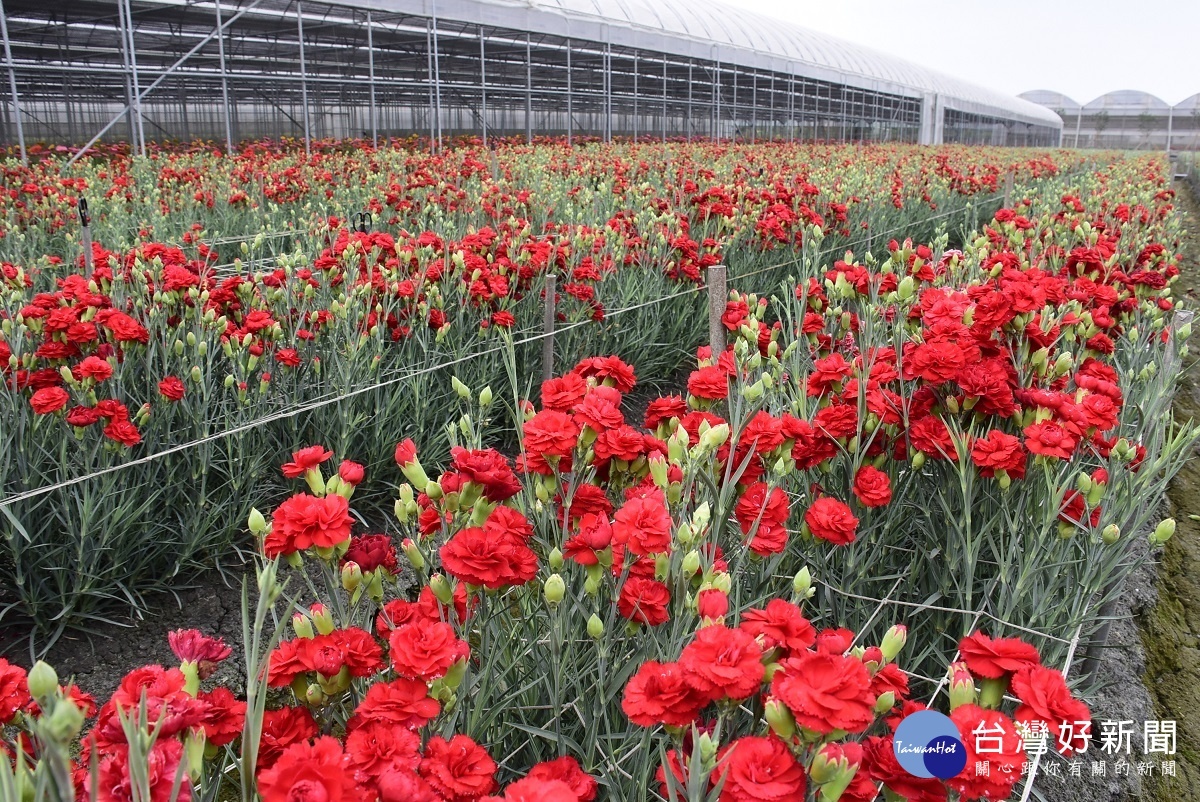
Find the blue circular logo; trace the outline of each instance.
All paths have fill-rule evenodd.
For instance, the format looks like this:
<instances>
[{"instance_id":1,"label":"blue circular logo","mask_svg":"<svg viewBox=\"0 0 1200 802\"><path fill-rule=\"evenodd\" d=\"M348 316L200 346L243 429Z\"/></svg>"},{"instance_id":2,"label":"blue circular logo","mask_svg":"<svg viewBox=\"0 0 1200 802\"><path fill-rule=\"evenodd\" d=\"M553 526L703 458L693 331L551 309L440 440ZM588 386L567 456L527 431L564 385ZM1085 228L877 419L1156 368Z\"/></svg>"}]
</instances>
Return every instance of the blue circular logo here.
<instances>
[{"instance_id":1,"label":"blue circular logo","mask_svg":"<svg viewBox=\"0 0 1200 802\"><path fill-rule=\"evenodd\" d=\"M927 710L916 712L903 720L896 730L893 741L894 753L901 767L914 776L925 778L949 779L959 774L965 767L967 758L960 732L952 720L944 714L934 711Z\"/></svg>"}]
</instances>

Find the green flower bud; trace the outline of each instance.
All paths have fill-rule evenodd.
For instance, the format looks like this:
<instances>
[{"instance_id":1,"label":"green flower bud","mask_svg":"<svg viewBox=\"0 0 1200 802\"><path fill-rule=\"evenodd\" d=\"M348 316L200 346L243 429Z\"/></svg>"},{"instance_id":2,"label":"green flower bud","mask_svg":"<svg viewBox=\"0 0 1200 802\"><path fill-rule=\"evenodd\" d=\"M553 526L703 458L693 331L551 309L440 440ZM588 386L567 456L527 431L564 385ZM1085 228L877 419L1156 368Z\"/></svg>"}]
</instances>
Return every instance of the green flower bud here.
<instances>
[{"instance_id":1,"label":"green flower bud","mask_svg":"<svg viewBox=\"0 0 1200 802\"><path fill-rule=\"evenodd\" d=\"M267 523L262 513L255 508L252 508L248 520L248 527L250 532L256 536L262 536L267 530Z\"/></svg>"},{"instance_id":2,"label":"green flower bud","mask_svg":"<svg viewBox=\"0 0 1200 802\"><path fill-rule=\"evenodd\" d=\"M597 640L604 634L604 626L602 621L594 612L589 618L587 622L587 632L590 637Z\"/></svg>"},{"instance_id":3,"label":"green flower bud","mask_svg":"<svg viewBox=\"0 0 1200 802\"><path fill-rule=\"evenodd\" d=\"M701 556L697 550L691 550L684 557L682 563L682 572L685 577L691 577L698 573L701 567Z\"/></svg>"},{"instance_id":4,"label":"green flower bud","mask_svg":"<svg viewBox=\"0 0 1200 802\"><path fill-rule=\"evenodd\" d=\"M798 601L802 601L809 598L813 595L812 582L812 578L809 570L806 565L796 574L793 580L793 592L794 598Z\"/></svg>"},{"instance_id":5,"label":"green flower bud","mask_svg":"<svg viewBox=\"0 0 1200 802\"><path fill-rule=\"evenodd\" d=\"M493 400L493 392L490 386L485 386L479 395L479 405L483 408L490 406Z\"/></svg>"},{"instance_id":6,"label":"green flower bud","mask_svg":"<svg viewBox=\"0 0 1200 802\"><path fill-rule=\"evenodd\" d=\"M903 625L898 624L892 626L885 635L880 647L884 657L885 661L889 662L893 661L903 648L907 639L907 627Z\"/></svg>"},{"instance_id":7,"label":"green flower bud","mask_svg":"<svg viewBox=\"0 0 1200 802\"><path fill-rule=\"evenodd\" d=\"M452 376L451 380L453 388L460 398L465 399L469 399L472 394L471 389L457 378Z\"/></svg>"},{"instance_id":8,"label":"green flower bud","mask_svg":"<svg viewBox=\"0 0 1200 802\"><path fill-rule=\"evenodd\" d=\"M1164 544L1172 537L1175 532L1177 524L1175 518L1167 518L1160 522L1151 535L1149 541L1152 546L1159 546Z\"/></svg>"},{"instance_id":9,"label":"green flower bud","mask_svg":"<svg viewBox=\"0 0 1200 802\"><path fill-rule=\"evenodd\" d=\"M36 699L43 699L55 693L58 688L58 678L54 669L46 662L40 660L29 670L26 681L29 694Z\"/></svg>"},{"instance_id":10,"label":"green flower bud","mask_svg":"<svg viewBox=\"0 0 1200 802\"><path fill-rule=\"evenodd\" d=\"M454 593L454 588L451 582L442 574L435 574L430 579L430 587L436 598L444 605L449 605L453 603Z\"/></svg>"},{"instance_id":11,"label":"green flower bud","mask_svg":"<svg viewBox=\"0 0 1200 802\"><path fill-rule=\"evenodd\" d=\"M1107 545L1112 545L1118 542L1121 536L1121 531L1119 526L1114 523L1105 527L1102 532L1102 540Z\"/></svg>"},{"instance_id":12,"label":"green flower bud","mask_svg":"<svg viewBox=\"0 0 1200 802\"><path fill-rule=\"evenodd\" d=\"M554 573L545 581L543 590L544 598L550 608L555 609L565 596L565 583L561 575Z\"/></svg>"},{"instance_id":13,"label":"green flower bud","mask_svg":"<svg viewBox=\"0 0 1200 802\"><path fill-rule=\"evenodd\" d=\"M796 722L790 711L783 703L776 699L769 699L764 706L764 716L772 731L779 737L786 740L790 739L796 733Z\"/></svg>"}]
</instances>

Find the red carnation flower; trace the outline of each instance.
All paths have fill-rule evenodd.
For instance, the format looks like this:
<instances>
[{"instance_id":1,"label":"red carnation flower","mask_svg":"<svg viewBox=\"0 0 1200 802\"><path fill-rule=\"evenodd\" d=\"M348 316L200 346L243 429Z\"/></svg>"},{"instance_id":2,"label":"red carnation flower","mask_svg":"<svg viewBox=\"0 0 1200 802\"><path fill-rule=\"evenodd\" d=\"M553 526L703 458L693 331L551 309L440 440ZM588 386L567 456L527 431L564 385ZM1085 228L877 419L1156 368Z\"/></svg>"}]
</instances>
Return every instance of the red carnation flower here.
<instances>
[{"instance_id":1,"label":"red carnation flower","mask_svg":"<svg viewBox=\"0 0 1200 802\"><path fill-rule=\"evenodd\" d=\"M656 627L670 619L667 607L670 602L670 592L666 585L655 580L636 576L629 576L623 584L618 600L618 611L624 618Z\"/></svg>"},{"instance_id":2,"label":"red carnation flower","mask_svg":"<svg viewBox=\"0 0 1200 802\"><path fill-rule=\"evenodd\" d=\"M889 503L893 497L888 475L884 472L870 465L863 465L856 473L852 489L854 494L864 506L871 507L883 506Z\"/></svg>"},{"instance_id":3,"label":"red carnation flower","mask_svg":"<svg viewBox=\"0 0 1200 802\"><path fill-rule=\"evenodd\" d=\"M862 732L875 720L874 707L876 699L872 692L869 672L860 660L829 652L803 652L781 661L781 669L772 680L771 693L790 710L800 725L819 733L827 734L839 729L849 732Z\"/></svg>"},{"instance_id":4,"label":"red carnation flower","mask_svg":"<svg viewBox=\"0 0 1200 802\"><path fill-rule=\"evenodd\" d=\"M430 682L443 676L457 661L466 657L469 651L467 643L459 639L451 625L438 621L419 619L396 629L389 636L390 653L393 667L399 676L425 680Z\"/></svg>"},{"instance_id":5,"label":"red carnation flower","mask_svg":"<svg viewBox=\"0 0 1200 802\"><path fill-rule=\"evenodd\" d=\"M334 494L320 498L301 493L284 501L274 512L271 530L264 539L264 553L269 557L281 556L313 547L330 548L350 538L353 519L349 512L349 503L344 497Z\"/></svg>"},{"instance_id":6,"label":"red carnation flower","mask_svg":"<svg viewBox=\"0 0 1200 802\"><path fill-rule=\"evenodd\" d=\"M1036 648L1017 638L1000 638L994 639L981 632L977 632L963 638L959 644L960 655L973 675L988 679L1001 679L1028 666L1040 664L1040 657Z\"/></svg>"},{"instance_id":7,"label":"red carnation flower","mask_svg":"<svg viewBox=\"0 0 1200 802\"><path fill-rule=\"evenodd\" d=\"M664 724L668 726L683 727L693 723L701 710L711 698L692 684L689 673L678 663L661 663L654 661L647 661L641 665L625 687L622 703L623 710L632 723L646 727Z\"/></svg>"},{"instance_id":8,"label":"red carnation flower","mask_svg":"<svg viewBox=\"0 0 1200 802\"><path fill-rule=\"evenodd\" d=\"M292 461L281 465L282 473L287 478L292 479L301 477L310 470L315 469L333 456L333 452L326 450L323 446L315 445L297 451L292 453Z\"/></svg>"},{"instance_id":9,"label":"red carnation flower","mask_svg":"<svg viewBox=\"0 0 1200 802\"><path fill-rule=\"evenodd\" d=\"M802 764L798 761L784 742L775 736L759 737L748 736L738 739L719 751L717 768L712 775L713 786L723 782L720 797L723 802L804 802L806 798L806 773Z\"/></svg>"},{"instance_id":10,"label":"red carnation flower","mask_svg":"<svg viewBox=\"0 0 1200 802\"><path fill-rule=\"evenodd\" d=\"M433 736L427 745L419 769L420 776L449 802L469 802L496 789L495 775L498 766L487 752L469 737L461 734L453 736L449 741L440 736Z\"/></svg>"},{"instance_id":11,"label":"red carnation flower","mask_svg":"<svg viewBox=\"0 0 1200 802\"><path fill-rule=\"evenodd\" d=\"M742 630L728 628L718 623L701 629L690 644L683 649L679 662L688 676L690 683L713 700L724 698L741 700L750 696L761 687L765 671L762 661L762 651L752 635Z\"/></svg>"},{"instance_id":12,"label":"red carnation flower","mask_svg":"<svg viewBox=\"0 0 1200 802\"><path fill-rule=\"evenodd\" d=\"M804 520L812 534L818 538L837 545L844 545L854 542L859 519L853 515L850 509L844 502L832 497L822 496L815 501L805 513Z\"/></svg>"},{"instance_id":13,"label":"red carnation flower","mask_svg":"<svg viewBox=\"0 0 1200 802\"><path fill-rule=\"evenodd\" d=\"M797 606L783 599L776 598L769 601L764 609L749 609L742 615L740 628L755 637L763 637L767 648L781 648L787 653L799 653L811 647L816 643L816 631Z\"/></svg>"},{"instance_id":14,"label":"red carnation flower","mask_svg":"<svg viewBox=\"0 0 1200 802\"><path fill-rule=\"evenodd\" d=\"M70 395L65 389L56 386L40 388L34 392L30 398L30 405L36 414L43 415L55 412L63 408L70 401Z\"/></svg>"},{"instance_id":15,"label":"red carnation flower","mask_svg":"<svg viewBox=\"0 0 1200 802\"><path fill-rule=\"evenodd\" d=\"M528 773L526 778L547 781L557 781L565 784L580 802L593 802L597 796L598 786L597 781L583 771L576 759L570 756L565 756L554 760L540 763L532 767Z\"/></svg>"},{"instance_id":16,"label":"red carnation flower","mask_svg":"<svg viewBox=\"0 0 1200 802\"><path fill-rule=\"evenodd\" d=\"M161 395L169 401L176 402L182 400L185 394L185 387L182 381L178 377L172 376L167 376L158 383L158 390Z\"/></svg>"},{"instance_id":17,"label":"red carnation flower","mask_svg":"<svg viewBox=\"0 0 1200 802\"><path fill-rule=\"evenodd\" d=\"M961 734L966 754L966 765L960 774L946 781L947 786L959 792L963 801L987 799L1007 799L1023 774L1023 766L1026 761L1023 742L1011 720L1001 712L985 709L973 704L966 704L953 710L949 716ZM989 766L988 773L977 772L977 764L986 761Z\"/></svg>"},{"instance_id":18,"label":"red carnation flower","mask_svg":"<svg viewBox=\"0 0 1200 802\"><path fill-rule=\"evenodd\" d=\"M295 802L302 801L338 802L356 800L359 794L351 773L346 770L346 762L341 743L333 737L323 735L310 744L304 742L292 744L279 757L270 768L258 774L258 790L264 802Z\"/></svg>"}]
</instances>

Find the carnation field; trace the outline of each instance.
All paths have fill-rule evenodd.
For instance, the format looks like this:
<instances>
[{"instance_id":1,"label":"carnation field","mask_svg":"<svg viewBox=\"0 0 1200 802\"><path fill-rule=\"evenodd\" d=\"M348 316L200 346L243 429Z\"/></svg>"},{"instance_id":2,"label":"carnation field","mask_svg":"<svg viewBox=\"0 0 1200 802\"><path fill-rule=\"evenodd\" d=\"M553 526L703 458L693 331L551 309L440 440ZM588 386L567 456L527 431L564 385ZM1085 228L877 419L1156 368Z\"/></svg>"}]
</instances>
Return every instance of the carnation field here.
<instances>
[{"instance_id":1,"label":"carnation field","mask_svg":"<svg viewBox=\"0 0 1200 802\"><path fill-rule=\"evenodd\" d=\"M954 146L596 142L459 142L434 156L416 140L314 142L246 141L230 156L207 144L153 146L145 158L105 145L67 167L69 152L32 148L30 166L4 161L0 209L0 627L10 651L0 662L0 800L114 802L590 802L594 800L838 802L1030 799L1040 767L1084 753L1091 744L1098 661L1125 582L1174 535L1166 488L1191 457L1200 428L1171 414L1193 319L1179 295L1184 229L1163 155ZM178 615L171 593L218 579L243 590L240 623L170 632L171 664L140 664L102 695L38 659L66 640L130 620ZM914 776L898 763L892 738L905 719L927 708L944 712L967 739L964 769L947 780ZM723 266L728 293L714 297L708 284Z\"/></svg>"}]
</instances>

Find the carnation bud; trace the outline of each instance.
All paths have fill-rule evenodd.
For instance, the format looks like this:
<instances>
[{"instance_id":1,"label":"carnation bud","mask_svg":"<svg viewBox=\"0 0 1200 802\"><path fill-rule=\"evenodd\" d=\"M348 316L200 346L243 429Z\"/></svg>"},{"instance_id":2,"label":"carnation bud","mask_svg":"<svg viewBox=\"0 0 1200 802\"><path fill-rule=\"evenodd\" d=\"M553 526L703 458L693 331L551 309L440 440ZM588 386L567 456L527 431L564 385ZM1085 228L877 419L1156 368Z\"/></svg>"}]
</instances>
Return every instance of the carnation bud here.
<instances>
[{"instance_id":1,"label":"carnation bud","mask_svg":"<svg viewBox=\"0 0 1200 802\"><path fill-rule=\"evenodd\" d=\"M562 569L564 562L564 558L561 550L556 547L551 550L548 556L548 563L551 569L556 572Z\"/></svg>"},{"instance_id":2,"label":"carnation bud","mask_svg":"<svg viewBox=\"0 0 1200 802\"><path fill-rule=\"evenodd\" d=\"M453 604L454 589L452 584L443 574L434 574L430 579L429 585L431 589L438 601L447 606Z\"/></svg>"},{"instance_id":3,"label":"carnation bud","mask_svg":"<svg viewBox=\"0 0 1200 802\"><path fill-rule=\"evenodd\" d=\"M252 508L249 515L248 522L249 531L256 536L262 536L267 530L267 524L265 518L261 512L255 508Z\"/></svg>"},{"instance_id":4,"label":"carnation bud","mask_svg":"<svg viewBox=\"0 0 1200 802\"><path fill-rule=\"evenodd\" d=\"M307 686L304 696L307 704L314 707L323 707L327 699L326 695L321 688L319 684L313 683Z\"/></svg>"},{"instance_id":5,"label":"carnation bud","mask_svg":"<svg viewBox=\"0 0 1200 802\"><path fill-rule=\"evenodd\" d=\"M1113 545L1119 541L1121 534L1120 528L1116 523L1106 526L1102 531L1102 540L1107 545Z\"/></svg>"},{"instance_id":6,"label":"carnation bud","mask_svg":"<svg viewBox=\"0 0 1200 802\"><path fill-rule=\"evenodd\" d=\"M875 708L875 713L884 714L894 708L896 701L895 693L892 691L886 691L877 697Z\"/></svg>"},{"instance_id":7,"label":"carnation bud","mask_svg":"<svg viewBox=\"0 0 1200 802\"><path fill-rule=\"evenodd\" d=\"M714 621L722 620L729 610L729 601L726 593L716 588L708 588L700 591L697 596L697 612L701 619L708 619Z\"/></svg>"},{"instance_id":8,"label":"carnation bud","mask_svg":"<svg viewBox=\"0 0 1200 802\"><path fill-rule=\"evenodd\" d=\"M603 568L599 565L591 565L586 567L586 576L584 588L586 593L590 595L595 595L599 593L603 574Z\"/></svg>"},{"instance_id":9,"label":"carnation bud","mask_svg":"<svg viewBox=\"0 0 1200 802\"><path fill-rule=\"evenodd\" d=\"M462 382L456 377L452 376L451 380L453 388L460 398L464 399L468 399L472 396L472 392L469 387Z\"/></svg>"},{"instance_id":10,"label":"carnation bud","mask_svg":"<svg viewBox=\"0 0 1200 802\"><path fill-rule=\"evenodd\" d=\"M590 637L597 640L601 638L604 633L604 626L602 621L594 612L589 618L587 622L587 632Z\"/></svg>"},{"instance_id":11,"label":"carnation bud","mask_svg":"<svg viewBox=\"0 0 1200 802\"><path fill-rule=\"evenodd\" d=\"M1176 520L1173 518L1167 518L1160 522L1150 536L1149 541L1152 546L1159 546L1164 544L1174 535L1176 528Z\"/></svg>"},{"instance_id":12,"label":"carnation bud","mask_svg":"<svg viewBox=\"0 0 1200 802\"><path fill-rule=\"evenodd\" d=\"M982 686L979 690L978 703L981 707L992 709L999 709L1003 701L1004 696L1008 689L1008 682L1006 678L994 679L984 678L980 681Z\"/></svg>"},{"instance_id":13,"label":"carnation bud","mask_svg":"<svg viewBox=\"0 0 1200 802\"><path fill-rule=\"evenodd\" d=\"M670 556L667 554L657 554L655 557L655 578L659 581L665 581L669 575L670 567Z\"/></svg>"},{"instance_id":14,"label":"carnation bud","mask_svg":"<svg viewBox=\"0 0 1200 802\"><path fill-rule=\"evenodd\" d=\"M479 405L483 408L490 406L493 400L493 392L490 386L485 386L479 395Z\"/></svg>"},{"instance_id":15,"label":"carnation bud","mask_svg":"<svg viewBox=\"0 0 1200 802\"><path fill-rule=\"evenodd\" d=\"M950 706L952 710L967 704L974 704L976 700L976 688L972 677L964 662L952 663L949 669L950 681L949 695L950 699Z\"/></svg>"},{"instance_id":16,"label":"carnation bud","mask_svg":"<svg viewBox=\"0 0 1200 802\"><path fill-rule=\"evenodd\" d=\"M404 538L401 543L401 549L413 568L418 571L422 570L425 566L425 560L419 548L411 538Z\"/></svg>"},{"instance_id":17,"label":"carnation bud","mask_svg":"<svg viewBox=\"0 0 1200 802\"><path fill-rule=\"evenodd\" d=\"M363 580L363 573L360 566L355 561L348 561L342 566L341 573L341 580L342 586L347 592L354 593L359 587Z\"/></svg>"},{"instance_id":18,"label":"carnation bud","mask_svg":"<svg viewBox=\"0 0 1200 802\"><path fill-rule=\"evenodd\" d=\"M51 738L59 743L65 744L70 742L79 734L85 721L85 717L83 713L70 698L61 698L54 704L53 710L48 719L43 719L45 731Z\"/></svg>"},{"instance_id":19,"label":"carnation bud","mask_svg":"<svg viewBox=\"0 0 1200 802\"><path fill-rule=\"evenodd\" d=\"M812 587L812 578L809 570L806 565L795 576L793 580L793 593L794 597L797 602L805 600L812 597L813 593Z\"/></svg>"},{"instance_id":20,"label":"carnation bud","mask_svg":"<svg viewBox=\"0 0 1200 802\"><path fill-rule=\"evenodd\" d=\"M903 625L898 624L892 626L885 635L880 646L881 651L886 662L892 662L903 648L907 639L907 627Z\"/></svg>"},{"instance_id":21,"label":"carnation bud","mask_svg":"<svg viewBox=\"0 0 1200 802\"><path fill-rule=\"evenodd\" d=\"M442 681L448 688L455 689L459 687L466 675L467 663L466 659L462 658L455 662L448 670L442 679Z\"/></svg>"},{"instance_id":22,"label":"carnation bud","mask_svg":"<svg viewBox=\"0 0 1200 802\"><path fill-rule=\"evenodd\" d=\"M649 470L655 485L661 489L665 489L668 485L668 468L666 459L660 454L655 454L649 458L648 462Z\"/></svg>"},{"instance_id":23,"label":"carnation bud","mask_svg":"<svg viewBox=\"0 0 1200 802\"><path fill-rule=\"evenodd\" d=\"M555 609L565 596L565 583L560 574L555 573L550 575L544 583L543 594L546 602L551 609Z\"/></svg>"},{"instance_id":24,"label":"carnation bud","mask_svg":"<svg viewBox=\"0 0 1200 802\"><path fill-rule=\"evenodd\" d=\"M914 470L920 470L924 465L926 461L926 455L920 451L916 451L912 457L912 465Z\"/></svg>"},{"instance_id":25,"label":"carnation bud","mask_svg":"<svg viewBox=\"0 0 1200 802\"><path fill-rule=\"evenodd\" d=\"M1056 359L1054 366L1054 376L1059 377L1066 375L1073 368L1073 359L1070 353L1064 352Z\"/></svg>"},{"instance_id":26,"label":"carnation bud","mask_svg":"<svg viewBox=\"0 0 1200 802\"><path fill-rule=\"evenodd\" d=\"M697 550L691 550L683 558L681 567L684 577L691 577L701 570L701 556Z\"/></svg>"},{"instance_id":27,"label":"carnation bud","mask_svg":"<svg viewBox=\"0 0 1200 802\"><path fill-rule=\"evenodd\" d=\"M315 635L310 618L303 611L299 611L292 615L292 628L298 637L306 639L312 639Z\"/></svg>"},{"instance_id":28,"label":"carnation bud","mask_svg":"<svg viewBox=\"0 0 1200 802\"><path fill-rule=\"evenodd\" d=\"M914 295L915 289L915 283L912 276L905 276L899 283L897 287L897 293L902 300L908 300Z\"/></svg>"},{"instance_id":29,"label":"carnation bud","mask_svg":"<svg viewBox=\"0 0 1200 802\"><path fill-rule=\"evenodd\" d=\"M331 612L324 604L319 603L315 603L309 607L309 614L318 633L322 635L328 635L336 629Z\"/></svg>"},{"instance_id":30,"label":"carnation bud","mask_svg":"<svg viewBox=\"0 0 1200 802\"><path fill-rule=\"evenodd\" d=\"M721 447L728 439L730 434L730 427L727 423L723 423L716 426L710 427L700 439L700 444L701 451L706 452L715 451Z\"/></svg>"},{"instance_id":31,"label":"carnation bud","mask_svg":"<svg viewBox=\"0 0 1200 802\"><path fill-rule=\"evenodd\" d=\"M796 734L796 723L790 711L783 703L776 699L769 699L764 706L764 716L772 731L779 737L786 741Z\"/></svg>"},{"instance_id":32,"label":"carnation bud","mask_svg":"<svg viewBox=\"0 0 1200 802\"><path fill-rule=\"evenodd\" d=\"M35 699L43 699L55 693L58 688L58 677L54 669L46 662L40 660L29 670L26 680L28 692Z\"/></svg>"}]
</instances>

